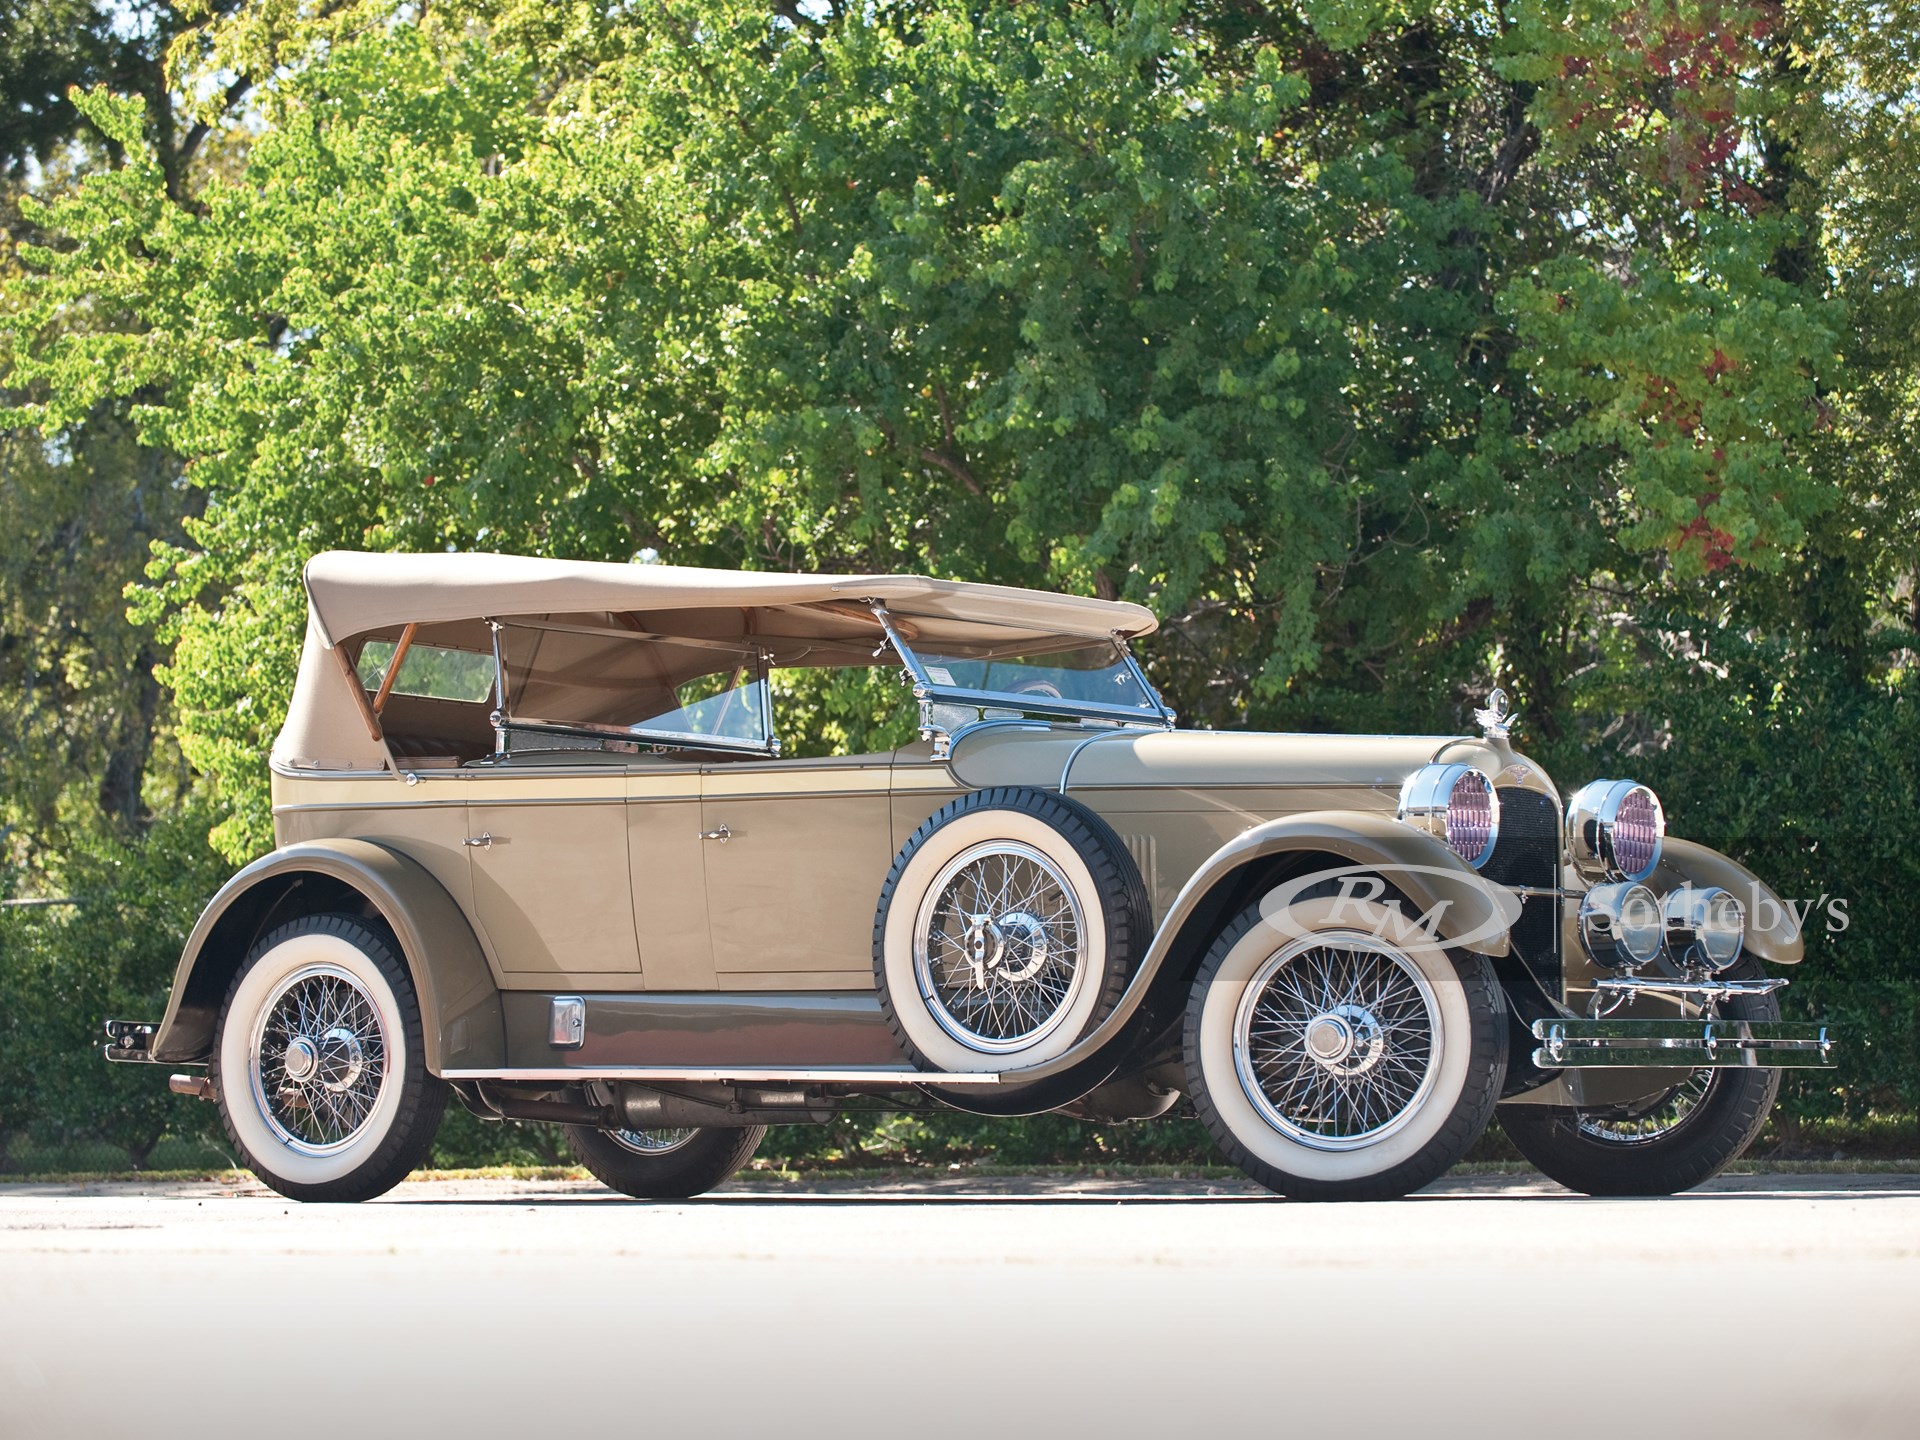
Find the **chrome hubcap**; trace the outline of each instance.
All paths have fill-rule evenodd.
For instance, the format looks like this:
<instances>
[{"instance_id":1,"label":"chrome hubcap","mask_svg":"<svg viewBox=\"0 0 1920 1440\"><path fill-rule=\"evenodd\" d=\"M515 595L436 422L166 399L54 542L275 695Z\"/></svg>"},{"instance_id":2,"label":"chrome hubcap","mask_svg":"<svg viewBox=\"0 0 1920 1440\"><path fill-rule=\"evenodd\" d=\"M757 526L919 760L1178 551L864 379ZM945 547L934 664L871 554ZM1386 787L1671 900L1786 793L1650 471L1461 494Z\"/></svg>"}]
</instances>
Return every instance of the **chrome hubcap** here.
<instances>
[{"instance_id":1,"label":"chrome hubcap","mask_svg":"<svg viewBox=\"0 0 1920 1440\"><path fill-rule=\"evenodd\" d=\"M930 1014L948 1033L972 1049L996 1053L1029 1046L1063 1022L1083 981L1084 919L1067 879L1041 851L1018 842L994 841L968 849L948 863L935 878L917 918L914 939L916 978Z\"/></svg>"},{"instance_id":2,"label":"chrome hubcap","mask_svg":"<svg viewBox=\"0 0 1920 1440\"><path fill-rule=\"evenodd\" d=\"M1381 1061L1386 1052L1386 1041L1382 1024L1371 1012L1359 1005L1341 1004L1309 1021L1305 1031L1305 1049L1314 1060L1337 1075L1347 1077L1363 1074Z\"/></svg>"},{"instance_id":3,"label":"chrome hubcap","mask_svg":"<svg viewBox=\"0 0 1920 1440\"><path fill-rule=\"evenodd\" d=\"M1425 1102L1436 1080L1442 1051L1437 998L1425 976L1408 956L1378 938L1356 932L1302 936L1266 961L1242 991L1235 1017L1235 1061L1243 1090L1270 1125L1288 1137L1317 1150L1351 1150L1378 1143L1404 1126Z\"/></svg>"},{"instance_id":4,"label":"chrome hubcap","mask_svg":"<svg viewBox=\"0 0 1920 1440\"><path fill-rule=\"evenodd\" d=\"M1306 1029L1306 1046L1313 1058L1322 1064L1331 1066L1343 1060L1351 1052L1353 1043L1352 1033L1339 1017L1323 1014L1312 1021Z\"/></svg>"},{"instance_id":5,"label":"chrome hubcap","mask_svg":"<svg viewBox=\"0 0 1920 1440\"><path fill-rule=\"evenodd\" d=\"M296 1036L289 1043L283 1061L287 1078L296 1083L303 1083L311 1079L319 1064L319 1049L312 1040L304 1036Z\"/></svg>"},{"instance_id":6,"label":"chrome hubcap","mask_svg":"<svg viewBox=\"0 0 1920 1440\"><path fill-rule=\"evenodd\" d=\"M331 1154L354 1142L372 1116L388 1082L389 1036L374 997L357 976L336 964L316 964L295 971L272 992L261 1012L251 1047L250 1079L256 1105L277 1137L292 1150L309 1155Z\"/></svg>"}]
</instances>

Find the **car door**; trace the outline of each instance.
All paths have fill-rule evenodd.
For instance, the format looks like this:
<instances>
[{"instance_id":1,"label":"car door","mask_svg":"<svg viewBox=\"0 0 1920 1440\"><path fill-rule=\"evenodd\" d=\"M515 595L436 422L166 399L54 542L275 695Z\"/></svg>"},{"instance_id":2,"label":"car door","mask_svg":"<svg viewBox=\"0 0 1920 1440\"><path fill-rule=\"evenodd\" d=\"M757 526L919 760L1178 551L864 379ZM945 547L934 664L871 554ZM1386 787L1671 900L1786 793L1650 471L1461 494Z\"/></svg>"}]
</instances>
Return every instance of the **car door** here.
<instances>
[{"instance_id":1,"label":"car door","mask_svg":"<svg viewBox=\"0 0 1920 1440\"><path fill-rule=\"evenodd\" d=\"M808 760L711 762L704 768L701 805L705 879L716 985L731 990L864 990L873 988L872 934L877 898L893 855L890 816L890 754Z\"/></svg>"},{"instance_id":2,"label":"car door","mask_svg":"<svg viewBox=\"0 0 1920 1440\"><path fill-rule=\"evenodd\" d=\"M701 793L702 777L697 760L682 757L637 760L627 777L627 830L633 912L646 988L652 991L708 991L715 988L714 954L708 919Z\"/></svg>"},{"instance_id":3,"label":"car door","mask_svg":"<svg viewBox=\"0 0 1920 1440\"><path fill-rule=\"evenodd\" d=\"M585 988L638 988L641 969L631 892L625 769L613 764L570 770L563 765L517 762L469 780L467 847L470 853L475 912L502 972L552 985Z\"/></svg>"}]
</instances>

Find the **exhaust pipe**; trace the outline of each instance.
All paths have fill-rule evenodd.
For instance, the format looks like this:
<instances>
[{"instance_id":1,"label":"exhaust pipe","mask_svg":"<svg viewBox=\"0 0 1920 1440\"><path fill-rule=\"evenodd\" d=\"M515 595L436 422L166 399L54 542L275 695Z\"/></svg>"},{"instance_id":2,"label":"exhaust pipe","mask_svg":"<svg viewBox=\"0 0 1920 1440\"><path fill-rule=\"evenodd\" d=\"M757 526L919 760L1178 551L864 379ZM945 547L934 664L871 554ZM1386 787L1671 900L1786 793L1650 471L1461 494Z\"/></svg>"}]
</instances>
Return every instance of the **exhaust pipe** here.
<instances>
[{"instance_id":1,"label":"exhaust pipe","mask_svg":"<svg viewBox=\"0 0 1920 1440\"><path fill-rule=\"evenodd\" d=\"M209 1101L217 1099L217 1090L209 1075L195 1075L180 1073L169 1076L168 1087L173 1093Z\"/></svg>"},{"instance_id":2,"label":"exhaust pipe","mask_svg":"<svg viewBox=\"0 0 1920 1440\"><path fill-rule=\"evenodd\" d=\"M637 1129L676 1128L740 1128L757 1125L831 1122L839 1107L823 1095L810 1095L806 1091L736 1087L721 1085L689 1085L683 1093L668 1093L625 1083L619 1087L619 1110L627 1127Z\"/></svg>"}]
</instances>

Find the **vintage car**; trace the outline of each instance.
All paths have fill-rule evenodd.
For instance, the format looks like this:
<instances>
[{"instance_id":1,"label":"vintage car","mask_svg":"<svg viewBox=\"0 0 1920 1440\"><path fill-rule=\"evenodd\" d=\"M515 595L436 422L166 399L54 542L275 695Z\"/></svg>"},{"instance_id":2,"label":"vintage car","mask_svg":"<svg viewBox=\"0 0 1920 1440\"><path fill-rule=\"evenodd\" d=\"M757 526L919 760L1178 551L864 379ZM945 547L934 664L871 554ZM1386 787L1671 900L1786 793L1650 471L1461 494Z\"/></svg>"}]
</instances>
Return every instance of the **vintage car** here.
<instances>
[{"instance_id":1,"label":"vintage car","mask_svg":"<svg viewBox=\"0 0 1920 1440\"><path fill-rule=\"evenodd\" d=\"M996 1117L1054 1112L1108 1123L1157 1116L1186 1101L1232 1161L1272 1190L1302 1198L1392 1198L1428 1183L1461 1158L1498 1110L1506 1133L1546 1174L1587 1193L1669 1193L1712 1177L1753 1140L1775 1099L1779 1067L1829 1064L1825 1029L1780 1021L1771 966L1803 958L1794 913L1748 870L1702 845L1666 836L1660 801L1632 781L1595 780L1564 803L1549 776L1511 747L1503 697L1479 714L1482 738L1183 731L1128 649L1156 623L1141 606L915 576L742 573L475 554L324 553L307 566L308 628L288 717L270 756L276 849L235 875L199 918L159 1023L108 1021L109 1058L180 1065L173 1089L216 1101L233 1143L266 1184L301 1200L358 1200L382 1193L424 1160L450 1092L479 1116L558 1122L591 1173L634 1197L687 1197L743 1166L770 1124L825 1122L841 1109L942 1105ZM920 739L893 752L782 758L773 676L809 667L897 667Z\"/></svg>"}]
</instances>

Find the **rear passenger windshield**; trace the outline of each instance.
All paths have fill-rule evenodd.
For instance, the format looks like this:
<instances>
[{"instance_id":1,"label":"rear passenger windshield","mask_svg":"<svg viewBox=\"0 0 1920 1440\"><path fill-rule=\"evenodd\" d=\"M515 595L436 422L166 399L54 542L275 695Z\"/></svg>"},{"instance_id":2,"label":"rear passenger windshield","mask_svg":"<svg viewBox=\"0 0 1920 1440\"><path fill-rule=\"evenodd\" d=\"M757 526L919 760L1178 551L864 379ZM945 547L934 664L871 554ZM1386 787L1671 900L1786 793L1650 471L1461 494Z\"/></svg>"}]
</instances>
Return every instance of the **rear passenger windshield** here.
<instances>
[{"instance_id":1,"label":"rear passenger windshield","mask_svg":"<svg viewBox=\"0 0 1920 1440\"><path fill-rule=\"evenodd\" d=\"M434 699L479 703L492 698L495 668L492 654L414 643L401 658L399 669L389 689L392 693ZM379 692L386 680L397 646L396 641L376 639L364 643L358 661L358 673L363 685L371 693Z\"/></svg>"}]
</instances>

